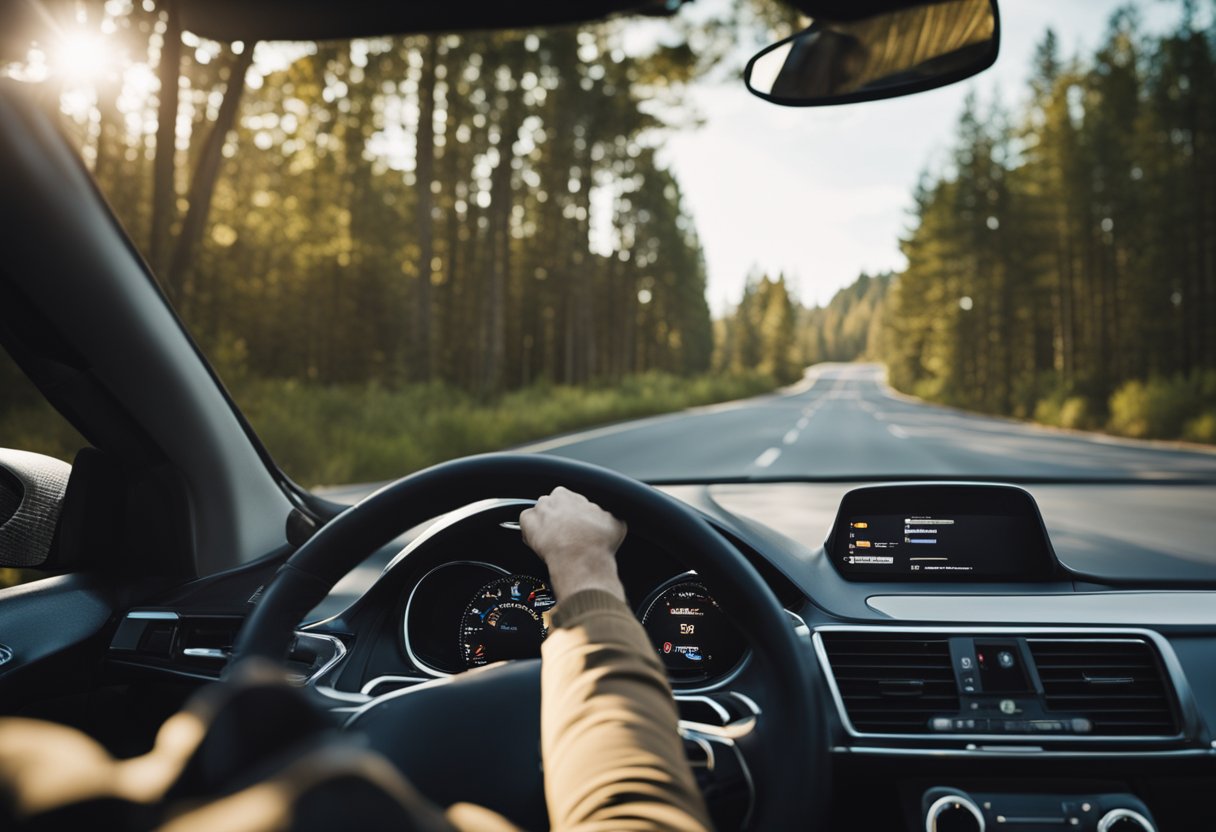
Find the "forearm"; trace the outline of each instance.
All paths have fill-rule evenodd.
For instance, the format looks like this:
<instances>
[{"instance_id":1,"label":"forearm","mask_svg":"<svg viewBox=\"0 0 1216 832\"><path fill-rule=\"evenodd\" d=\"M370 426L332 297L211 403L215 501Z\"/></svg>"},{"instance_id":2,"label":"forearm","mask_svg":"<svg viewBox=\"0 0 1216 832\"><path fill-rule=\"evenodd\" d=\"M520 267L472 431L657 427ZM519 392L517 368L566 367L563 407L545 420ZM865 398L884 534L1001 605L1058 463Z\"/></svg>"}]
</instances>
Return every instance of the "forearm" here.
<instances>
[{"instance_id":1,"label":"forearm","mask_svg":"<svg viewBox=\"0 0 1216 832\"><path fill-rule=\"evenodd\" d=\"M554 615L554 627L543 646L541 734L546 794L552 826L557 832L601 830L705 830L711 827L705 805L683 753L683 744L677 733L677 712L664 673L642 629L627 606L609 592L588 589L562 600Z\"/></svg>"}]
</instances>

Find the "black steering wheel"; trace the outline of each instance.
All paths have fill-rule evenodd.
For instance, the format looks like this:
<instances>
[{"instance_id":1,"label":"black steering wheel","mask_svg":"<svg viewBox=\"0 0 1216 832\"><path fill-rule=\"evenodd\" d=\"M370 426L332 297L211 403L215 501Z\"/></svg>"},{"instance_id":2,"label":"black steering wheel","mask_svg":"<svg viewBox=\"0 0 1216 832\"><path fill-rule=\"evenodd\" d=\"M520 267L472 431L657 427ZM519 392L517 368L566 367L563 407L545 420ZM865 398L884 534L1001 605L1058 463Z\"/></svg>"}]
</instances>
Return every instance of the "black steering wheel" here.
<instances>
[{"instance_id":1,"label":"black steering wheel","mask_svg":"<svg viewBox=\"0 0 1216 832\"><path fill-rule=\"evenodd\" d=\"M450 461L408 476L375 492L325 525L283 564L239 632L230 668L253 656L282 662L297 624L341 579L371 553L418 523L484 498L535 498L561 485L580 492L629 524L630 531L668 546L710 587L724 588L715 595L723 611L744 636L752 652L745 670L730 685L754 706L755 716L717 740L736 749L755 796L748 826L756 829L815 828L826 815L829 761L820 702L820 675L805 632L800 636L776 597L745 557L690 508L646 484L597 466L544 455L490 454ZM529 827L546 826L539 752L539 660L504 663L383 696L363 707L348 723L400 767L419 789L441 805L462 800L484 804Z\"/></svg>"}]
</instances>

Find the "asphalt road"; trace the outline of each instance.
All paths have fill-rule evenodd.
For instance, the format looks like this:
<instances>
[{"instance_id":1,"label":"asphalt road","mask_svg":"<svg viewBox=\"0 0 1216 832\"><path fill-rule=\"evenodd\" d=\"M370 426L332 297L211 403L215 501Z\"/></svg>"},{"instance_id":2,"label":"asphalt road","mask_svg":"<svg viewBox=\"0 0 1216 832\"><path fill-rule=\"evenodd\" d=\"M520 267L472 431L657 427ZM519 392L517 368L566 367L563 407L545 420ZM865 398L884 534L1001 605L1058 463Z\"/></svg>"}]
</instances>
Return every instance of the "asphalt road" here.
<instances>
[{"instance_id":1,"label":"asphalt road","mask_svg":"<svg viewBox=\"0 0 1216 832\"><path fill-rule=\"evenodd\" d=\"M518 450L556 454L602 465L644 480L753 478L918 477L1050 478L1066 480L1216 478L1216 453L1159 443L1134 442L1098 435L1047 429L1007 419L987 417L931 405L898 394L886 385L879 365L839 364L812 367L804 381L782 393L629 422L534 443Z\"/></svg>"},{"instance_id":2,"label":"asphalt road","mask_svg":"<svg viewBox=\"0 0 1216 832\"><path fill-rule=\"evenodd\" d=\"M1059 558L1079 572L1132 581L1169 578L1211 581L1216 577L1214 486L1176 484L1177 480L1216 482L1216 452L1161 443L1136 442L1093 434L1061 431L924 404L890 390L878 365L838 364L812 367L804 381L781 393L623 423L553 438L514 449L565 456L602 465L644 480L816 479L823 482L715 484L708 492L724 509L760 522L811 547L824 540L843 494L861 481L920 476L1044 481L1027 486L1039 504ZM338 611L368 588L389 558L381 552L346 576L314 614L317 618ZM353 504L383 484L372 483L317 490L332 499ZM669 488L679 498L688 487ZM416 532L402 536L401 546Z\"/></svg>"}]
</instances>

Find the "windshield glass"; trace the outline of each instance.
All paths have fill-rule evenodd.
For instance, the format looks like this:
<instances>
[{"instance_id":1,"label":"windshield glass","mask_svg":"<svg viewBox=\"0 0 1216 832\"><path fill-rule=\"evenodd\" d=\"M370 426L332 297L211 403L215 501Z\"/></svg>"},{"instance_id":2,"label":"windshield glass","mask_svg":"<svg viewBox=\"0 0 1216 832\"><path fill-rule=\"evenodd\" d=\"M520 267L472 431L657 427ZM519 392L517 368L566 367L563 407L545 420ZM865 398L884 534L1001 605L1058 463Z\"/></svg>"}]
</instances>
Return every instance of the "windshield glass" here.
<instances>
[{"instance_id":1,"label":"windshield glass","mask_svg":"<svg viewBox=\"0 0 1216 832\"><path fill-rule=\"evenodd\" d=\"M749 96L739 77L748 56L809 22L778 3L697 0L668 20L627 16L583 26L310 43L217 43L177 30L160 2L109 0L53 21L4 72L39 86L179 313L277 463L300 484L341 495L458 455L509 448L573 456L650 480L947 477L1029 480L1216 479L1216 51L1211 6L1152 3L1007 4L997 66L971 81L904 99L822 109L783 109Z\"/></svg>"}]
</instances>

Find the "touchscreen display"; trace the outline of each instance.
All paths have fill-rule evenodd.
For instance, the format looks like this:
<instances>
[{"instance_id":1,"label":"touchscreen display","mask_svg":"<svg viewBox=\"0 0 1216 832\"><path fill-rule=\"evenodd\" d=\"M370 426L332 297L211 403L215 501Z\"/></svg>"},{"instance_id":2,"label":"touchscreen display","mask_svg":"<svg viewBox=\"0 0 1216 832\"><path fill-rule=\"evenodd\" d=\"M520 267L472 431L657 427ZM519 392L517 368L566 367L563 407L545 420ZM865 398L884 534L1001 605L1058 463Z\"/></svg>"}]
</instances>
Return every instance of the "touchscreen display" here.
<instances>
[{"instance_id":1,"label":"touchscreen display","mask_svg":"<svg viewBox=\"0 0 1216 832\"><path fill-rule=\"evenodd\" d=\"M909 513L899 514L866 514L847 517L845 545L837 547L838 567L844 572L874 576L939 578L1004 576L1017 573L1025 555L1021 518L1005 515Z\"/></svg>"}]
</instances>

